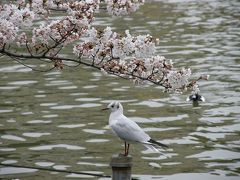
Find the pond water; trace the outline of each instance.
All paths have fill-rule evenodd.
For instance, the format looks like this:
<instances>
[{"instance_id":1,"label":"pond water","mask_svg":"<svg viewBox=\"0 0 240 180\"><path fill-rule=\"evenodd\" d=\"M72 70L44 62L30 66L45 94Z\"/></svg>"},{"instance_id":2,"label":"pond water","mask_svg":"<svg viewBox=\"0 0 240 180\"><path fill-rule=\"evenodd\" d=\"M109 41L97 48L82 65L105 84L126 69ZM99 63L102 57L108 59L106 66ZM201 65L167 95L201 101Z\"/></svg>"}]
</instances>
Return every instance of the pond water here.
<instances>
[{"instance_id":1,"label":"pond water","mask_svg":"<svg viewBox=\"0 0 240 180\"><path fill-rule=\"evenodd\" d=\"M0 159L1 163L77 171L108 175L112 175L109 166L111 156L123 150L122 142L112 134L107 125L109 113L99 110L113 100L120 100L124 107L126 116L130 117L134 120L149 134L155 139L167 144L170 148L164 151L168 158L160 154L149 151L140 145L134 145L130 147L130 152L133 157L133 177L140 179L220 179L239 179L240 171L240 96L239 92L240 58L240 2L236 0L227 1L221 0L160 0L147 2L141 9L132 15L119 18L112 18L102 12L96 19L95 25L109 25L121 33L128 28L133 34L148 33L160 39L160 44L157 49L157 53L173 59L176 66L189 66L197 78L201 74L210 74L210 81L200 82L201 93L206 99L206 103L200 103L198 107L194 107L191 103L185 101L187 93L179 95L163 93L162 88L151 85L141 87L135 86L129 81L107 76L86 67L66 68L62 71L54 71L43 73L33 71L16 63L5 57L0 58ZM92 176L48 172L31 169L0 166L0 178L7 179L65 179L79 178L86 179L98 179Z\"/></svg>"}]
</instances>

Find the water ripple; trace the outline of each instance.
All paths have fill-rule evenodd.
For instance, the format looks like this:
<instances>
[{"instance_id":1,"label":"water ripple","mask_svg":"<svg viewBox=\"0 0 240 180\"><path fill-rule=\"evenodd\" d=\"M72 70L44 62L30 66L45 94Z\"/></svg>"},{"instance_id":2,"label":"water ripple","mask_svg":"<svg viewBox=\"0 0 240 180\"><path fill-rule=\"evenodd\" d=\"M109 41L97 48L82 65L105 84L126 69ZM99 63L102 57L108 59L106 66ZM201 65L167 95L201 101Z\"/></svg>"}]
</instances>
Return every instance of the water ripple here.
<instances>
[{"instance_id":1,"label":"water ripple","mask_svg":"<svg viewBox=\"0 0 240 180\"><path fill-rule=\"evenodd\" d=\"M55 106L51 107L51 109L62 110L62 109L66 109L81 108L86 108L97 107L101 106L101 104L95 103L84 103L86 104L76 105L67 105Z\"/></svg>"},{"instance_id":2,"label":"water ripple","mask_svg":"<svg viewBox=\"0 0 240 180\"><path fill-rule=\"evenodd\" d=\"M84 147L72 145L64 144L58 144L54 145L45 145L28 148L31 150L38 151L47 150L51 150L55 148L65 148L69 150L81 150L85 149Z\"/></svg>"},{"instance_id":3,"label":"water ripple","mask_svg":"<svg viewBox=\"0 0 240 180\"><path fill-rule=\"evenodd\" d=\"M162 140L160 141L164 144L199 144L198 139L195 137L190 136L186 136L186 137L179 138L169 139Z\"/></svg>"},{"instance_id":4,"label":"water ripple","mask_svg":"<svg viewBox=\"0 0 240 180\"><path fill-rule=\"evenodd\" d=\"M48 124L52 122L51 120L31 120L26 122L29 124Z\"/></svg>"},{"instance_id":5,"label":"water ripple","mask_svg":"<svg viewBox=\"0 0 240 180\"><path fill-rule=\"evenodd\" d=\"M12 85L23 85L34 84L38 82L39 81L31 80L27 80L23 81L24 80L20 81L16 81L10 82L7 84Z\"/></svg>"},{"instance_id":6,"label":"water ripple","mask_svg":"<svg viewBox=\"0 0 240 180\"><path fill-rule=\"evenodd\" d=\"M10 140L21 141L25 141L27 140L23 138L18 136L12 135L2 135L1 138L3 139Z\"/></svg>"},{"instance_id":7,"label":"water ripple","mask_svg":"<svg viewBox=\"0 0 240 180\"><path fill-rule=\"evenodd\" d=\"M65 128L77 128L87 126L84 124L62 124L64 125L59 125L56 127Z\"/></svg>"},{"instance_id":8,"label":"water ripple","mask_svg":"<svg viewBox=\"0 0 240 180\"><path fill-rule=\"evenodd\" d=\"M58 87L58 89L65 90L77 89L79 87L75 86L64 86L62 87Z\"/></svg>"},{"instance_id":9,"label":"water ripple","mask_svg":"<svg viewBox=\"0 0 240 180\"><path fill-rule=\"evenodd\" d=\"M106 130L92 129L83 129L84 132L95 134L103 134L107 131Z\"/></svg>"},{"instance_id":10,"label":"water ripple","mask_svg":"<svg viewBox=\"0 0 240 180\"><path fill-rule=\"evenodd\" d=\"M161 167L158 163L152 162L150 162L149 165L150 166L154 168L161 168Z\"/></svg>"},{"instance_id":11,"label":"water ripple","mask_svg":"<svg viewBox=\"0 0 240 180\"><path fill-rule=\"evenodd\" d=\"M44 133L32 132L27 132L22 134L24 135L22 136L31 137L38 138L39 137L47 135L51 135L51 133L46 133L48 132Z\"/></svg>"},{"instance_id":12,"label":"water ripple","mask_svg":"<svg viewBox=\"0 0 240 180\"><path fill-rule=\"evenodd\" d=\"M0 113L4 113L13 112L13 110L12 110L8 109L10 110L4 109L5 110L1 109L0 108Z\"/></svg>"},{"instance_id":13,"label":"water ripple","mask_svg":"<svg viewBox=\"0 0 240 180\"><path fill-rule=\"evenodd\" d=\"M240 130L240 124L238 123L239 124L234 124L221 126L209 127L199 127L198 126L197 131L214 132L239 132Z\"/></svg>"},{"instance_id":14,"label":"water ripple","mask_svg":"<svg viewBox=\"0 0 240 180\"><path fill-rule=\"evenodd\" d=\"M15 86L0 86L0 90L12 90L20 88L21 87Z\"/></svg>"},{"instance_id":15,"label":"water ripple","mask_svg":"<svg viewBox=\"0 0 240 180\"><path fill-rule=\"evenodd\" d=\"M189 134L192 136L203 137L209 139L213 141L218 141L216 140L221 139L225 138L226 135L234 135L234 133L215 133L199 132L194 132Z\"/></svg>"},{"instance_id":16,"label":"water ripple","mask_svg":"<svg viewBox=\"0 0 240 180\"><path fill-rule=\"evenodd\" d=\"M77 164L82 165L95 166L100 167L104 167L105 165L105 167L109 166L109 164L99 163L85 162L77 162Z\"/></svg>"},{"instance_id":17,"label":"water ripple","mask_svg":"<svg viewBox=\"0 0 240 180\"><path fill-rule=\"evenodd\" d=\"M48 83L44 85L48 86L60 86L72 84L73 83L67 80L54 80L52 81L51 81Z\"/></svg>"},{"instance_id":18,"label":"water ripple","mask_svg":"<svg viewBox=\"0 0 240 180\"><path fill-rule=\"evenodd\" d=\"M218 107L213 109L207 110L205 110L205 114L207 115L214 116L228 116L232 113L234 114L238 114L239 112L239 106L233 106L229 107L230 106L226 107Z\"/></svg>"},{"instance_id":19,"label":"water ripple","mask_svg":"<svg viewBox=\"0 0 240 180\"><path fill-rule=\"evenodd\" d=\"M111 141L108 139L88 139L90 140L86 140L86 142L93 143L99 143Z\"/></svg>"},{"instance_id":20,"label":"water ripple","mask_svg":"<svg viewBox=\"0 0 240 180\"><path fill-rule=\"evenodd\" d=\"M36 162L35 164L42 167L49 167L54 165L56 163L52 162Z\"/></svg>"},{"instance_id":21,"label":"water ripple","mask_svg":"<svg viewBox=\"0 0 240 180\"><path fill-rule=\"evenodd\" d=\"M92 101L98 101L102 99L99 98L79 98L75 100L78 101L89 102Z\"/></svg>"},{"instance_id":22,"label":"water ripple","mask_svg":"<svg viewBox=\"0 0 240 180\"><path fill-rule=\"evenodd\" d=\"M39 170L26 168L22 168L6 167L2 167L4 168L0 168L0 175L11 175L16 174L27 173L31 173L36 172Z\"/></svg>"},{"instance_id":23,"label":"water ripple","mask_svg":"<svg viewBox=\"0 0 240 180\"><path fill-rule=\"evenodd\" d=\"M54 165L53 168L57 170L65 170L69 167L72 167L68 165Z\"/></svg>"},{"instance_id":24,"label":"water ripple","mask_svg":"<svg viewBox=\"0 0 240 180\"><path fill-rule=\"evenodd\" d=\"M16 150L16 148L0 148L0 151L5 152L17 151Z\"/></svg>"},{"instance_id":25,"label":"water ripple","mask_svg":"<svg viewBox=\"0 0 240 180\"><path fill-rule=\"evenodd\" d=\"M189 117L188 114L181 114L183 115L178 115L170 117L169 116L165 117L158 117L150 118L150 120L152 120L156 122L160 122L171 121L181 120Z\"/></svg>"},{"instance_id":26,"label":"water ripple","mask_svg":"<svg viewBox=\"0 0 240 180\"><path fill-rule=\"evenodd\" d=\"M41 103L40 106L55 106L59 103Z\"/></svg>"},{"instance_id":27,"label":"water ripple","mask_svg":"<svg viewBox=\"0 0 240 180\"><path fill-rule=\"evenodd\" d=\"M157 102L153 101L143 101L141 102L140 102L132 104L133 105L142 105L150 107L163 107L164 105L164 103Z\"/></svg>"},{"instance_id":28,"label":"water ripple","mask_svg":"<svg viewBox=\"0 0 240 180\"><path fill-rule=\"evenodd\" d=\"M143 128L145 132L154 132L155 130L155 132L170 131L179 129L183 129L182 128L178 127L173 127L165 128L161 128L157 127L159 128L151 127L147 127L149 128Z\"/></svg>"},{"instance_id":29,"label":"water ripple","mask_svg":"<svg viewBox=\"0 0 240 180\"><path fill-rule=\"evenodd\" d=\"M33 71L31 69L26 67L22 65L13 65L9 66L3 67L0 68L0 72L4 72L7 73L11 72L15 73L20 72L26 72Z\"/></svg>"},{"instance_id":30,"label":"water ripple","mask_svg":"<svg viewBox=\"0 0 240 180\"><path fill-rule=\"evenodd\" d=\"M0 162L3 164L14 164L18 162L19 161L13 160L7 160Z\"/></svg>"},{"instance_id":31,"label":"water ripple","mask_svg":"<svg viewBox=\"0 0 240 180\"><path fill-rule=\"evenodd\" d=\"M89 68L76 69L41 73L34 72L30 69L15 63L5 56L0 57L0 94L2 102L0 106L0 141L0 152L2 160L11 163L11 159L16 159L20 164L26 161L33 162L37 166L73 170L79 167L82 170L92 170L95 174L100 169L107 174L111 173L108 164L112 153L117 153L122 149L120 142L115 144L117 137L108 134L107 121L101 121L108 118L109 114L98 111L102 105L106 106L110 101L117 100L123 103L126 114L139 124L156 139L172 148L162 152L167 153L168 158L150 150L141 151L141 147L130 150L137 164L133 166L138 174L132 176L142 180L159 179L188 179L203 179L226 180L239 179L239 155L240 142L239 138L240 126L239 106L240 98L239 57L240 53L239 44L240 33L239 29L240 21L239 0L226 1L222 0L156 0L147 2L134 14L118 18L109 16L100 11L94 23L103 26L107 24L123 34L126 26L130 28L131 34L142 34L146 32L160 39L160 44L156 49L156 55L162 55L169 59L174 59L174 67L191 67L194 79L203 74L211 74L209 81L199 81L201 92L206 98L207 102L199 104L197 108L185 102L188 92L180 95L163 93L163 88L159 86L144 86L140 88L133 85L128 81L110 76L105 78L100 72L93 71ZM58 179L75 178L90 179L95 177L70 174L63 175L52 173L47 173L12 174L19 169L0 169L0 173L7 170L10 176L0 174L0 178L15 178ZM104 149L98 147L102 144L106 145ZM167 175L153 175L161 173ZM9 134L14 136L4 136Z\"/></svg>"},{"instance_id":32,"label":"water ripple","mask_svg":"<svg viewBox=\"0 0 240 180\"><path fill-rule=\"evenodd\" d=\"M87 175L73 174L74 173L66 175L66 178L78 178L85 179L94 178L94 176Z\"/></svg>"},{"instance_id":33,"label":"water ripple","mask_svg":"<svg viewBox=\"0 0 240 180\"><path fill-rule=\"evenodd\" d=\"M219 124L217 123L222 123L229 120L234 120L234 118L224 117L211 117L205 116L207 117L202 117L198 120L204 122L214 123Z\"/></svg>"},{"instance_id":34,"label":"water ripple","mask_svg":"<svg viewBox=\"0 0 240 180\"><path fill-rule=\"evenodd\" d=\"M238 162L230 162L232 163L224 162L220 163L222 162L212 162L206 163L206 167L210 168L213 167L217 167L221 166L227 169L233 170L237 170L240 166L240 161L236 161Z\"/></svg>"},{"instance_id":35,"label":"water ripple","mask_svg":"<svg viewBox=\"0 0 240 180\"><path fill-rule=\"evenodd\" d=\"M217 150L207 151L201 152L201 153L188 156L185 158L198 158L200 160L230 160L239 159L240 155L240 153L238 152L231 151L227 150L219 149L215 149Z\"/></svg>"}]
</instances>

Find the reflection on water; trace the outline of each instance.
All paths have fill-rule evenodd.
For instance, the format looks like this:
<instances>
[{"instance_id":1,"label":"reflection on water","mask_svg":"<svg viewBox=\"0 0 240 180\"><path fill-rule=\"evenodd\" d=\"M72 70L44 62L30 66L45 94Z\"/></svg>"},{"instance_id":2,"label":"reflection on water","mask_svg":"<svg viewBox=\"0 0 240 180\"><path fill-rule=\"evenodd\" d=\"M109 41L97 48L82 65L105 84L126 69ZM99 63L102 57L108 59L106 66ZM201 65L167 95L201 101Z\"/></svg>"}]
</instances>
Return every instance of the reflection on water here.
<instances>
[{"instance_id":1,"label":"reflection on water","mask_svg":"<svg viewBox=\"0 0 240 180\"><path fill-rule=\"evenodd\" d=\"M66 128L75 128L87 126L84 124L68 124L66 125L60 125L57 127Z\"/></svg>"},{"instance_id":2,"label":"reflection on water","mask_svg":"<svg viewBox=\"0 0 240 180\"><path fill-rule=\"evenodd\" d=\"M52 166L56 163L50 162L36 162L35 164L38 166L47 167Z\"/></svg>"},{"instance_id":3,"label":"reflection on water","mask_svg":"<svg viewBox=\"0 0 240 180\"><path fill-rule=\"evenodd\" d=\"M1 153L2 152L15 151L17 149L15 148L0 148Z\"/></svg>"},{"instance_id":4,"label":"reflection on water","mask_svg":"<svg viewBox=\"0 0 240 180\"><path fill-rule=\"evenodd\" d=\"M74 178L87 179L93 179L94 177L95 176L85 175L74 174L70 174L65 176L67 178ZM96 174L95 170L94 173ZM102 173L101 171L100 173Z\"/></svg>"},{"instance_id":5,"label":"reflection on water","mask_svg":"<svg viewBox=\"0 0 240 180\"><path fill-rule=\"evenodd\" d=\"M108 164L96 163L82 162L77 162L77 164L82 165L92 166L101 167L105 166L108 167L109 165Z\"/></svg>"},{"instance_id":6,"label":"reflection on water","mask_svg":"<svg viewBox=\"0 0 240 180\"><path fill-rule=\"evenodd\" d=\"M189 66L196 75L205 74L211 74L210 81L201 82L201 93L208 100L196 107L185 101L187 94L177 95L163 93L161 88L147 85L143 87L135 87L128 81L112 77L107 77L98 72L94 72L90 69L81 67L70 69L66 67L64 71L53 71L45 73L33 72L29 69L13 62L5 57L0 57L0 94L1 98L0 109L0 162L7 164L19 164L40 167L47 167L62 170L71 170L111 175L111 170L108 166L111 155L123 151L122 142L112 135L107 125L108 121L108 113L100 110L113 100L118 100L123 103L126 115L132 118L136 122L155 139L167 145L171 148L162 151L166 156L145 149L140 145L133 145L130 150L134 160L133 177L145 180L156 179L168 180L181 179L238 179L240 162L240 145L239 134L240 130L239 95L239 59L240 51L239 47L240 35L239 30L240 26L239 15L240 2L236 0L229 1L209 0L198 1L194 0L158 0L149 2L133 15L120 18L110 18L102 13L96 20L96 25L110 25L122 32L128 27L133 34L144 33L149 33L160 39L160 44L157 49L158 53L174 60L176 66ZM6 167L0 166L0 178L39 179L69 179L73 178L94 179L94 176L44 172L33 169Z\"/></svg>"},{"instance_id":7,"label":"reflection on water","mask_svg":"<svg viewBox=\"0 0 240 180\"><path fill-rule=\"evenodd\" d=\"M205 151L199 154L196 154L191 156L185 157L188 158L198 158L200 160L233 160L237 158L235 157L240 157L240 153L235 152L226 150L215 150L211 151Z\"/></svg>"},{"instance_id":8,"label":"reflection on water","mask_svg":"<svg viewBox=\"0 0 240 180\"><path fill-rule=\"evenodd\" d=\"M2 167L0 171L1 175L7 175L11 174L12 175L16 174L29 173L37 172L39 170L26 168L22 168L6 167Z\"/></svg>"},{"instance_id":9,"label":"reflection on water","mask_svg":"<svg viewBox=\"0 0 240 180\"><path fill-rule=\"evenodd\" d=\"M1 138L4 139L10 140L21 141L26 141L26 139L24 139L24 138L12 135L2 135Z\"/></svg>"},{"instance_id":10,"label":"reflection on water","mask_svg":"<svg viewBox=\"0 0 240 180\"><path fill-rule=\"evenodd\" d=\"M39 151L46 150L52 150L54 148L65 148L69 150L81 150L86 148L83 147L70 145L64 144L59 144L55 145L45 145L34 147L28 148L31 150Z\"/></svg>"}]
</instances>

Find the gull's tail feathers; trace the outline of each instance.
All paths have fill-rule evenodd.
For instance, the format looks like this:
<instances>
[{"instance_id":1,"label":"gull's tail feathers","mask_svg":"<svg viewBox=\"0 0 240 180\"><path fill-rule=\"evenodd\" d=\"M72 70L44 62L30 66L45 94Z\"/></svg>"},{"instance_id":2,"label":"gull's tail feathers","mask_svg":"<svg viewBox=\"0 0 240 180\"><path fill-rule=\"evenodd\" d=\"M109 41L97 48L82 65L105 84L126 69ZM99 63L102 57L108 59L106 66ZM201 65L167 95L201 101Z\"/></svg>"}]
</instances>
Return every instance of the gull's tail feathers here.
<instances>
[{"instance_id":1,"label":"gull's tail feathers","mask_svg":"<svg viewBox=\"0 0 240 180\"><path fill-rule=\"evenodd\" d=\"M157 152L155 153L159 153L164 156L168 158L168 156L163 153L153 146L154 145L148 144L143 144L146 148L151 150L152 151Z\"/></svg>"},{"instance_id":2,"label":"gull's tail feathers","mask_svg":"<svg viewBox=\"0 0 240 180\"><path fill-rule=\"evenodd\" d=\"M159 142L156 141L152 139L151 139L148 141L151 145L156 146L156 145L161 147L168 148L168 146Z\"/></svg>"},{"instance_id":3,"label":"gull's tail feathers","mask_svg":"<svg viewBox=\"0 0 240 180\"><path fill-rule=\"evenodd\" d=\"M159 153L160 151L156 148L153 146L149 144L144 144L144 145L146 148L151 150L152 151Z\"/></svg>"}]
</instances>

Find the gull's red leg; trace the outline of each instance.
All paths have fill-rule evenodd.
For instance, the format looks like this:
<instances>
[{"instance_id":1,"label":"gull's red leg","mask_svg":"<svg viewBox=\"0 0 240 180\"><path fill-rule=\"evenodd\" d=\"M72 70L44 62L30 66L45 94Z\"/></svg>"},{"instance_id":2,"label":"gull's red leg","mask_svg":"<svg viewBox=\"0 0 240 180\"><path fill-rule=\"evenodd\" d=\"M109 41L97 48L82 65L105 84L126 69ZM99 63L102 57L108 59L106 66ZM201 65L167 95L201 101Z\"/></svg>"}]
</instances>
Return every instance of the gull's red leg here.
<instances>
[{"instance_id":1,"label":"gull's red leg","mask_svg":"<svg viewBox=\"0 0 240 180\"><path fill-rule=\"evenodd\" d=\"M130 144L128 144L125 140L124 145L124 156L128 156Z\"/></svg>"},{"instance_id":2,"label":"gull's red leg","mask_svg":"<svg viewBox=\"0 0 240 180\"><path fill-rule=\"evenodd\" d=\"M125 146L124 156L128 155L127 154L127 144L125 140L124 148Z\"/></svg>"},{"instance_id":3,"label":"gull's red leg","mask_svg":"<svg viewBox=\"0 0 240 180\"><path fill-rule=\"evenodd\" d=\"M129 151L130 144L127 144L126 157L128 155Z\"/></svg>"}]
</instances>

